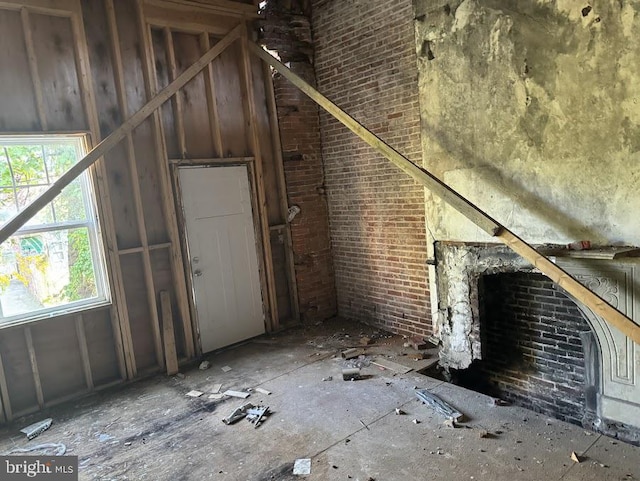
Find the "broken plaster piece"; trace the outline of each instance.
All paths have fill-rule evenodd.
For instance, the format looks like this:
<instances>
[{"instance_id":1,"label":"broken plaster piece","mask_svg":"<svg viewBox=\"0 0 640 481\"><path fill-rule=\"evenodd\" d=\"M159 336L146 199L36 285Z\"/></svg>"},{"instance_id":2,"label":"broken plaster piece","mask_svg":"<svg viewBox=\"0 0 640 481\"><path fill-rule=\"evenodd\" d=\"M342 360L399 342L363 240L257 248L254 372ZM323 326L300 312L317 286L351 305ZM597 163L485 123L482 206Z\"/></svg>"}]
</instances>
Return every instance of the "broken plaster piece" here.
<instances>
[{"instance_id":1,"label":"broken plaster piece","mask_svg":"<svg viewBox=\"0 0 640 481\"><path fill-rule=\"evenodd\" d=\"M199 370L206 370L210 368L211 366L210 362L205 360L206 361L202 361L199 366Z\"/></svg>"},{"instance_id":2,"label":"broken plaster piece","mask_svg":"<svg viewBox=\"0 0 640 481\"><path fill-rule=\"evenodd\" d=\"M289 207L288 211L287 220L288 223L291 223L294 219L301 211L300 207L296 205L292 205L294 206Z\"/></svg>"},{"instance_id":3,"label":"broken plaster piece","mask_svg":"<svg viewBox=\"0 0 640 481\"><path fill-rule=\"evenodd\" d=\"M204 393L200 391L194 390L191 391L185 394L190 397L199 397L203 395Z\"/></svg>"},{"instance_id":4,"label":"broken plaster piece","mask_svg":"<svg viewBox=\"0 0 640 481\"><path fill-rule=\"evenodd\" d=\"M241 391L228 390L223 393L223 394L228 396L241 398L245 399L250 396L250 393Z\"/></svg>"},{"instance_id":5,"label":"broken plaster piece","mask_svg":"<svg viewBox=\"0 0 640 481\"><path fill-rule=\"evenodd\" d=\"M217 394L220 392L222 385L221 383L217 383L212 386L211 393L216 394Z\"/></svg>"},{"instance_id":6,"label":"broken plaster piece","mask_svg":"<svg viewBox=\"0 0 640 481\"><path fill-rule=\"evenodd\" d=\"M228 372L232 370L233 369L229 366L224 366L220 369L224 372Z\"/></svg>"},{"instance_id":7,"label":"broken plaster piece","mask_svg":"<svg viewBox=\"0 0 640 481\"><path fill-rule=\"evenodd\" d=\"M272 392L265 389L258 387L257 388L256 386L255 391L265 395L270 395L271 393Z\"/></svg>"},{"instance_id":8,"label":"broken plaster piece","mask_svg":"<svg viewBox=\"0 0 640 481\"><path fill-rule=\"evenodd\" d=\"M311 458L302 458L295 460L293 471L293 475L309 475L311 472Z\"/></svg>"},{"instance_id":9,"label":"broken plaster piece","mask_svg":"<svg viewBox=\"0 0 640 481\"><path fill-rule=\"evenodd\" d=\"M52 418L48 418L41 421L32 424L20 430L20 432L26 434L28 440L33 439L46 430L52 425Z\"/></svg>"}]
</instances>

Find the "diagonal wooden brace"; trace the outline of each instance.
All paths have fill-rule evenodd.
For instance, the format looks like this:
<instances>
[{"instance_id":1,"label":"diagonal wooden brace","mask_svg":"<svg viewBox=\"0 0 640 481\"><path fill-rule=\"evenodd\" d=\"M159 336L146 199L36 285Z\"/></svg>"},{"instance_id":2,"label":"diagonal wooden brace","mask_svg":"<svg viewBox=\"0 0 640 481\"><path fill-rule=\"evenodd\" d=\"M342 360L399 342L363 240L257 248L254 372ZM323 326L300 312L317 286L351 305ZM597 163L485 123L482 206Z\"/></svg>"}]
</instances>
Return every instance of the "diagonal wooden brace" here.
<instances>
[{"instance_id":1,"label":"diagonal wooden brace","mask_svg":"<svg viewBox=\"0 0 640 481\"><path fill-rule=\"evenodd\" d=\"M576 280L569 274L512 232L507 229L475 205L423 168L415 164L394 149L362 125L258 45L249 42L249 50L272 67L353 132L402 170L441 198L490 235L497 238L532 264L544 274L609 323L638 344L640 344L640 326Z\"/></svg>"},{"instance_id":2,"label":"diagonal wooden brace","mask_svg":"<svg viewBox=\"0 0 640 481\"><path fill-rule=\"evenodd\" d=\"M117 129L104 139L84 157L66 172L44 192L19 213L0 228L0 243L4 242L58 195L68 185L84 171L107 153L176 93L245 32L245 26L242 22L230 32L180 75L129 118Z\"/></svg>"}]
</instances>

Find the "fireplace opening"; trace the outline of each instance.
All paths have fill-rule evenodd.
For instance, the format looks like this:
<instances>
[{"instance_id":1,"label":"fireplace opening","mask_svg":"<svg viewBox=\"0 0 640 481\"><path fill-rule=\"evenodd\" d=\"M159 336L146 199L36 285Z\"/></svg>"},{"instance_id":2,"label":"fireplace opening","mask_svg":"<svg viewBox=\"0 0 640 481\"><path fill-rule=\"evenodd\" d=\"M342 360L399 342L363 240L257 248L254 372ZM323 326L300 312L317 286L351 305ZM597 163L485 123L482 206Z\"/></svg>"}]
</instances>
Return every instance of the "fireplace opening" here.
<instances>
[{"instance_id":1,"label":"fireplace opening","mask_svg":"<svg viewBox=\"0 0 640 481\"><path fill-rule=\"evenodd\" d=\"M598 386L598 352L597 343L589 325L577 306L551 280L540 274L528 272L516 272L481 276L478 283L481 351L481 360L475 360L469 368L452 373L454 382L534 411L575 424L589 426L595 417Z\"/></svg>"}]
</instances>

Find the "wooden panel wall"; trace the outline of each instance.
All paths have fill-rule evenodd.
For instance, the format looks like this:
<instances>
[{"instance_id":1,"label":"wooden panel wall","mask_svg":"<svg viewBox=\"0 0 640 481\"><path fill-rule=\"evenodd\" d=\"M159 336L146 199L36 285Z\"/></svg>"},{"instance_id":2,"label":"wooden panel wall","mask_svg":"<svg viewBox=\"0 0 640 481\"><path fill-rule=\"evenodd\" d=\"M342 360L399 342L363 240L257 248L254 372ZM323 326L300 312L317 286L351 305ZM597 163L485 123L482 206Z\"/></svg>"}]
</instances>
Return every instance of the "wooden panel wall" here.
<instances>
[{"instance_id":1,"label":"wooden panel wall","mask_svg":"<svg viewBox=\"0 0 640 481\"><path fill-rule=\"evenodd\" d=\"M95 181L106 252L113 305L0 330L0 423L76 396L165 368L158 292L169 291L173 310L176 349L181 360L193 359L200 353L189 274L184 265L185 239L175 167L181 164L249 164L252 180L256 228L260 240L262 288L268 329L276 329L280 320L298 317L289 228L285 221L287 207L270 71L246 53L243 40L235 43L94 166L89 170ZM0 70L0 132L88 132L94 145L109 134L234 27L249 18L254 7L223 0L212 0L212 7L185 0L1 0L0 5L0 41L11 48L0 48L0 62L7 67Z\"/></svg>"}]
</instances>

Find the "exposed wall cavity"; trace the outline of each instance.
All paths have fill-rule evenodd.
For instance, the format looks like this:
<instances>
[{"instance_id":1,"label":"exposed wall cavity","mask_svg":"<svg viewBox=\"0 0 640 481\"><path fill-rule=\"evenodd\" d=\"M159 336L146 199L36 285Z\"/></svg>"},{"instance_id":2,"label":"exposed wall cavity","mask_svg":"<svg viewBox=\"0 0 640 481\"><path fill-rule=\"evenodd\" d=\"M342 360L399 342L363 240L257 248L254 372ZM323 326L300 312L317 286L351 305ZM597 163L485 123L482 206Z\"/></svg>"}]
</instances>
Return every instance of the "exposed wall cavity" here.
<instances>
[{"instance_id":1,"label":"exposed wall cavity","mask_svg":"<svg viewBox=\"0 0 640 481\"><path fill-rule=\"evenodd\" d=\"M440 354L441 363L445 368L464 369L470 366L473 360L482 358L480 331L479 281L482 276L492 274L534 270L532 266L505 246L499 245L473 245L458 243L437 243L436 247L438 290L440 295L437 317L434 323L434 333L442 342Z\"/></svg>"},{"instance_id":2,"label":"exposed wall cavity","mask_svg":"<svg viewBox=\"0 0 640 481\"><path fill-rule=\"evenodd\" d=\"M418 60L424 166L529 242L540 243L589 239L595 244L640 244L640 222L630 222L629 214L640 209L640 198L637 194L640 172L636 167L640 158L640 43L640 4L627 0L506 2L497 0L416 0L416 49ZM438 240L487 241L488 236L429 193L426 206L427 224Z\"/></svg>"}]
</instances>

